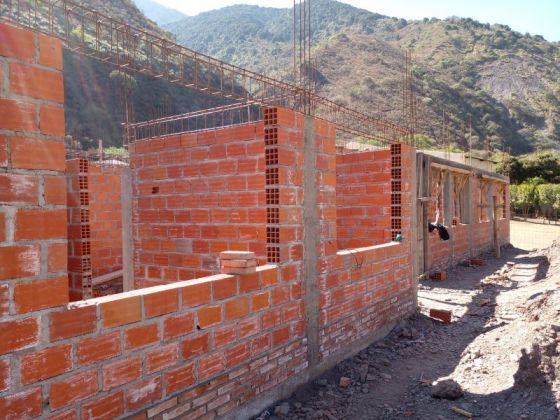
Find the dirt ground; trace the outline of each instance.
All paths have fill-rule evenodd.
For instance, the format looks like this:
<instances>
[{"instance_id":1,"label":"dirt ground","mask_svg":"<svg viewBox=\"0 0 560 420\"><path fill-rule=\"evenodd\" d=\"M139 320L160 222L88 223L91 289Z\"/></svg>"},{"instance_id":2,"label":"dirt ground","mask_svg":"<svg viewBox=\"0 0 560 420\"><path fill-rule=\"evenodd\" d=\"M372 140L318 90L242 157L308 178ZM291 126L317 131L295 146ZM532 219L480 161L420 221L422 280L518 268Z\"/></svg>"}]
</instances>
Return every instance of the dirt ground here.
<instances>
[{"instance_id":1,"label":"dirt ground","mask_svg":"<svg viewBox=\"0 0 560 420\"><path fill-rule=\"evenodd\" d=\"M545 222L541 219L528 219L526 222L521 219L517 219L510 222L511 234L511 243L517 248L527 250L539 249L549 247L556 239L560 238L560 223L558 224Z\"/></svg>"},{"instance_id":2,"label":"dirt ground","mask_svg":"<svg viewBox=\"0 0 560 420\"><path fill-rule=\"evenodd\" d=\"M459 266L448 273L448 278L445 282L423 281L419 288L419 312L410 319L402 322L383 340L375 343L355 356L340 363L316 381L301 388L288 399L263 412L258 419L458 419L471 417L485 419L559 419L560 395L560 379L555 377L560 368L560 241L549 248L532 252L513 246L504 249L500 260L488 255L483 256L484 265L476 268ZM447 325L427 317L430 308L447 309L453 312L453 321ZM539 236L542 245L548 243L547 233Z\"/></svg>"}]
</instances>

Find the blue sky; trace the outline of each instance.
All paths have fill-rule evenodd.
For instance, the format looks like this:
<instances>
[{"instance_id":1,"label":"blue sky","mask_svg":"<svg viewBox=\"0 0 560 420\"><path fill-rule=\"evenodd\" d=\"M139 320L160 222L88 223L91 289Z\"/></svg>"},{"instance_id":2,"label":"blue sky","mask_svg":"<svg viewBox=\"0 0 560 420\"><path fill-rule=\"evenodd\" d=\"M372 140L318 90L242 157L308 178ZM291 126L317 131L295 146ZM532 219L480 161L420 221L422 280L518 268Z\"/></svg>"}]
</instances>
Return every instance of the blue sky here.
<instances>
[{"instance_id":1,"label":"blue sky","mask_svg":"<svg viewBox=\"0 0 560 420\"><path fill-rule=\"evenodd\" d=\"M344 0L343 2L381 14L409 19L420 19L426 17L445 18L451 16L470 17L484 23L500 23L508 25L513 29L523 33L528 32L534 35L542 35L549 41L560 41L560 0L393 0ZM293 6L293 0L210 0L200 1L168 0L154 0L160 3L172 7L186 14L190 15L235 4L253 4L270 7L289 7Z\"/></svg>"}]
</instances>

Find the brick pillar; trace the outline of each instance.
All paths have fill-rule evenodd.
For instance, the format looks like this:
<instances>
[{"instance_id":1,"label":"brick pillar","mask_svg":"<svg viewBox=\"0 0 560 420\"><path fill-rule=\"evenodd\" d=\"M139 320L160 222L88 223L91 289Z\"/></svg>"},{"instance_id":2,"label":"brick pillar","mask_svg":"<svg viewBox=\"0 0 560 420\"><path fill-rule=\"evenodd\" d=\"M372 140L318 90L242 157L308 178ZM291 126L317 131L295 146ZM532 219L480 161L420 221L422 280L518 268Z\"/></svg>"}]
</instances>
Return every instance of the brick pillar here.
<instances>
[{"instance_id":1,"label":"brick pillar","mask_svg":"<svg viewBox=\"0 0 560 420\"><path fill-rule=\"evenodd\" d=\"M68 204L68 220L69 224L68 239L68 273L70 292L70 301L92 298L92 277L90 211L89 172L89 162L85 159L72 159L67 162Z\"/></svg>"},{"instance_id":2,"label":"brick pillar","mask_svg":"<svg viewBox=\"0 0 560 420\"><path fill-rule=\"evenodd\" d=\"M15 350L32 346L40 342L40 316L34 312L68 303L67 256L67 232L64 133L64 98L61 43L57 40L1 22L0 27L0 177L0 336L2 340L0 347L0 362L10 361L4 355Z\"/></svg>"},{"instance_id":3,"label":"brick pillar","mask_svg":"<svg viewBox=\"0 0 560 420\"><path fill-rule=\"evenodd\" d=\"M280 264L283 281L289 288L292 301L300 301L302 309L300 315L305 321L305 333L308 345L308 364L313 368L320 360L318 329L319 318L320 284L324 283L328 272L328 257L336 255L336 162L335 127L325 122L280 108L265 109L265 129L267 233L267 262Z\"/></svg>"}]
</instances>

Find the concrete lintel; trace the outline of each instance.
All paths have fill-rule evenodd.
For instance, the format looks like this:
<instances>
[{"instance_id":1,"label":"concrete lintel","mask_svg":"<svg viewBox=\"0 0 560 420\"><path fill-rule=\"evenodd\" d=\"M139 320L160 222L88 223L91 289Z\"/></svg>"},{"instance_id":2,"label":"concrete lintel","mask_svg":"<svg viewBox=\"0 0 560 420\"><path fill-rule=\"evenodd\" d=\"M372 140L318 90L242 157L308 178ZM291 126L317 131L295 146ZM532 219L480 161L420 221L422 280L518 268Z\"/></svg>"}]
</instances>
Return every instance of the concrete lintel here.
<instances>
[{"instance_id":1,"label":"concrete lintel","mask_svg":"<svg viewBox=\"0 0 560 420\"><path fill-rule=\"evenodd\" d=\"M509 177L495 173L478 168L470 166L456 162L451 161L435 156L429 155L419 152L421 154L425 156L430 156L430 160L432 164L436 164L439 167L445 167L450 169L448 170L457 170L457 172L465 171L473 174L487 177L491 179L497 180L503 182L509 182Z\"/></svg>"}]
</instances>

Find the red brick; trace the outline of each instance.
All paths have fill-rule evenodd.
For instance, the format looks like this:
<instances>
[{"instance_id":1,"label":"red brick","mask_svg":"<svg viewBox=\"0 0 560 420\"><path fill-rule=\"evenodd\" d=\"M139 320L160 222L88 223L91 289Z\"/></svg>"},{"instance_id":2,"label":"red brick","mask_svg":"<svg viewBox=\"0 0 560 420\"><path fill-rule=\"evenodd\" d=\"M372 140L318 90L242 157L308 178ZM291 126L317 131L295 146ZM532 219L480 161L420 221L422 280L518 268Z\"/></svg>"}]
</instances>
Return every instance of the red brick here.
<instances>
[{"instance_id":1,"label":"red brick","mask_svg":"<svg viewBox=\"0 0 560 420\"><path fill-rule=\"evenodd\" d=\"M83 400L94 395L98 392L97 370L91 370L74 375L64 380L52 383L50 387L49 400L50 407L53 409L57 409L68 405L77 401Z\"/></svg>"},{"instance_id":2,"label":"red brick","mask_svg":"<svg viewBox=\"0 0 560 420\"><path fill-rule=\"evenodd\" d=\"M211 302L210 301L211 295L210 286L210 282L200 283L201 284L190 285L182 288L182 295L183 307L192 307Z\"/></svg>"},{"instance_id":3,"label":"red brick","mask_svg":"<svg viewBox=\"0 0 560 420\"><path fill-rule=\"evenodd\" d=\"M126 403L128 410L135 410L148 405L160 399L162 394L162 389L161 380L158 376L154 378L137 383L127 388L126 395Z\"/></svg>"},{"instance_id":4,"label":"red brick","mask_svg":"<svg viewBox=\"0 0 560 420\"><path fill-rule=\"evenodd\" d=\"M270 303L269 302L269 292L267 292L258 294L252 296L252 309L253 311L257 311L261 309L268 308Z\"/></svg>"},{"instance_id":5,"label":"red brick","mask_svg":"<svg viewBox=\"0 0 560 420\"><path fill-rule=\"evenodd\" d=\"M8 162L7 155L7 141L5 137L4 136L0 136L0 167L4 167L7 166ZM1 77L1 72L0 75ZM1 90L1 85L0 88Z\"/></svg>"},{"instance_id":6,"label":"red brick","mask_svg":"<svg viewBox=\"0 0 560 420\"><path fill-rule=\"evenodd\" d=\"M34 62L35 56L35 37L34 33L26 29L15 27L6 23L0 23L0 56L15 58L16 59L27 62Z\"/></svg>"},{"instance_id":7,"label":"red brick","mask_svg":"<svg viewBox=\"0 0 560 420\"><path fill-rule=\"evenodd\" d=\"M10 371L10 366L9 359L3 359L5 360L0 360L0 392L8 390L10 387L10 380L11 376Z\"/></svg>"},{"instance_id":8,"label":"red brick","mask_svg":"<svg viewBox=\"0 0 560 420\"><path fill-rule=\"evenodd\" d=\"M181 336L191 332L194 330L194 315L191 313L187 313L171 317L164 320L164 339L167 340Z\"/></svg>"},{"instance_id":9,"label":"red brick","mask_svg":"<svg viewBox=\"0 0 560 420\"><path fill-rule=\"evenodd\" d=\"M2 242L6 240L6 224L5 217L4 213L0 213L0 242Z\"/></svg>"},{"instance_id":10,"label":"red brick","mask_svg":"<svg viewBox=\"0 0 560 420\"><path fill-rule=\"evenodd\" d=\"M0 247L0 280L13 279L18 278L35 276L40 273L40 248L36 245L31 245L27 246L16 246Z\"/></svg>"},{"instance_id":11,"label":"red brick","mask_svg":"<svg viewBox=\"0 0 560 420\"><path fill-rule=\"evenodd\" d=\"M79 308L62 311L49 314L49 328L51 341L70 338L90 333L95 332L97 323L96 306L91 305Z\"/></svg>"},{"instance_id":12,"label":"red brick","mask_svg":"<svg viewBox=\"0 0 560 420\"><path fill-rule=\"evenodd\" d=\"M286 326L272 332L272 345L275 347L285 342L289 339L289 328L290 327Z\"/></svg>"},{"instance_id":13,"label":"red brick","mask_svg":"<svg viewBox=\"0 0 560 420\"><path fill-rule=\"evenodd\" d=\"M169 313L174 312L178 309L178 293L176 289L172 289L148 294L144 295L144 306L145 316L149 318Z\"/></svg>"},{"instance_id":14,"label":"red brick","mask_svg":"<svg viewBox=\"0 0 560 420\"><path fill-rule=\"evenodd\" d=\"M260 277L258 272L253 274L249 274L244 276L240 278L239 283L240 293L245 293L261 289L260 281Z\"/></svg>"},{"instance_id":15,"label":"red brick","mask_svg":"<svg viewBox=\"0 0 560 420\"><path fill-rule=\"evenodd\" d=\"M15 307L17 313L25 313L67 304L69 300L68 293L68 281L66 277L61 277L53 279L41 280L25 283L19 283L15 285L14 292Z\"/></svg>"},{"instance_id":16,"label":"red brick","mask_svg":"<svg viewBox=\"0 0 560 420\"><path fill-rule=\"evenodd\" d=\"M222 280L218 280L212 283L212 291L214 300L219 300L228 298L237 294L237 278L233 277L229 277Z\"/></svg>"},{"instance_id":17,"label":"red brick","mask_svg":"<svg viewBox=\"0 0 560 420\"><path fill-rule=\"evenodd\" d=\"M64 103L64 93L63 78L61 72L47 70L27 65L16 63L10 64L10 87L12 92L18 95L31 97L33 98L54 101L60 103Z\"/></svg>"},{"instance_id":18,"label":"red brick","mask_svg":"<svg viewBox=\"0 0 560 420\"><path fill-rule=\"evenodd\" d=\"M26 209L19 209L16 214L15 229L15 240L36 240L59 239L67 239L67 215L66 210Z\"/></svg>"},{"instance_id":19,"label":"red brick","mask_svg":"<svg viewBox=\"0 0 560 420\"><path fill-rule=\"evenodd\" d=\"M170 371L165 374L165 383L167 384L166 391L166 395L169 395L185 388L195 383L196 379L194 369L194 364L190 363Z\"/></svg>"},{"instance_id":20,"label":"red brick","mask_svg":"<svg viewBox=\"0 0 560 420\"><path fill-rule=\"evenodd\" d=\"M60 40L43 34L39 34L39 63L47 67L50 67L55 69L62 70L63 66L62 55L62 48Z\"/></svg>"},{"instance_id":21,"label":"red brick","mask_svg":"<svg viewBox=\"0 0 560 420\"><path fill-rule=\"evenodd\" d=\"M67 201L67 192L66 181L65 177L61 176L44 176L44 182L45 200L46 204L59 205L66 205Z\"/></svg>"},{"instance_id":22,"label":"red brick","mask_svg":"<svg viewBox=\"0 0 560 420\"><path fill-rule=\"evenodd\" d=\"M49 348L33 353L25 355L21 358L21 380L22 384L27 385L38 381L56 376L72 369L71 345L62 345Z\"/></svg>"},{"instance_id":23,"label":"red brick","mask_svg":"<svg viewBox=\"0 0 560 420\"><path fill-rule=\"evenodd\" d=\"M158 324L153 324L131 328L125 331L125 349L128 350L146 346L154 343L159 342L160 338Z\"/></svg>"},{"instance_id":24,"label":"red brick","mask_svg":"<svg viewBox=\"0 0 560 420\"><path fill-rule=\"evenodd\" d=\"M117 392L103 397L96 400L85 403L82 405L81 416L82 420L99 419L110 419L122 416L124 412L124 393L122 390Z\"/></svg>"},{"instance_id":25,"label":"red brick","mask_svg":"<svg viewBox=\"0 0 560 420\"><path fill-rule=\"evenodd\" d=\"M5 203L38 204L38 181L36 176L23 175L19 174L11 174L0 174L0 203Z\"/></svg>"},{"instance_id":26,"label":"red brick","mask_svg":"<svg viewBox=\"0 0 560 420\"><path fill-rule=\"evenodd\" d=\"M9 296L9 288L8 284L4 284L0 285L0 317L4 316L9 314L9 305L10 301Z\"/></svg>"},{"instance_id":27,"label":"red brick","mask_svg":"<svg viewBox=\"0 0 560 420\"><path fill-rule=\"evenodd\" d=\"M19 137L13 137L11 140L11 157L13 168L32 169L41 169L58 171L62 172L66 169L64 143L60 141L42 140ZM0 113L2 110L2 105L0 99Z\"/></svg>"},{"instance_id":28,"label":"red brick","mask_svg":"<svg viewBox=\"0 0 560 420\"><path fill-rule=\"evenodd\" d=\"M122 361L115 362L111 364L103 366L103 389L108 390L115 387L132 381L140 378L142 373L142 360L140 356L134 356Z\"/></svg>"},{"instance_id":29,"label":"red brick","mask_svg":"<svg viewBox=\"0 0 560 420\"><path fill-rule=\"evenodd\" d=\"M141 320L142 315L141 312L141 296L132 296L134 297L120 298L113 301L106 302L101 305L101 310L103 321L103 325L108 328L123 325Z\"/></svg>"},{"instance_id":30,"label":"red brick","mask_svg":"<svg viewBox=\"0 0 560 420\"><path fill-rule=\"evenodd\" d=\"M206 307L198 310L197 315L197 327L201 328L205 328L212 325L217 324L221 322L221 305L216 306Z\"/></svg>"},{"instance_id":31,"label":"red brick","mask_svg":"<svg viewBox=\"0 0 560 420\"><path fill-rule=\"evenodd\" d=\"M121 352L120 341L120 331L116 331L112 333L100 336L84 339L78 342L76 351L78 363L83 365L97 362L118 356Z\"/></svg>"},{"instance_id":32,"label":"red brick","mask_svg":"<svg viewBox=\"0 0 560 420\"><path fill-rule=\"evenodd\" d=\"M0 98L0 115L2 115L1 128L4 129L25 132L36 132L38 129L36 119L36 109L34 104L27 103L20 101L2 98ZM19 163L20 154L16 154L16 155ZM6 162L5 155L2 161Z\"/></svg>"},{"instance_id":33,"label":"red brick","mask_svg":"<svg viewBox=\"0 0 560 420\"><path fill-rule=\"evenodd\" d=\"M73 410L63 412L50 415L50 416L46 418L49 420L77 420L78 418L77 412Z\"/></svg>"},{"instance_id":34,"label":"red brick","mask_svg":"<svg viewBox=\"0 0 560 420\"><path fill-rule=\"evenodd\" d=\"M42 133L47 135L58 136L62 137L65 133L65 118L64 109L56 107L48 106L41 106L40 111L40 121L39 128Z\"/></svg>"},{"instance_id":35,"label":"red brick","mask_svg":"<svg viewBox=\"0 0 560 420\"><path fill-rule=\"evenodd\" d=\"M208 351L209 345L209 334L204 334L202 335L188 339L182 342L182 352L183 358L187 359L193 357L200 355Z\"/></svg>"},{"instance_id":36,"label":"red brick","mask_svg":"<svg viewBox=\"0 0 560 420\"><path fill-rule=\"evenodd\" d=\"M178 345L174 343L169 345L161 347L155 350L146 353L146 370L148 373L152 373L173 365L177 362L178 358Z\"/></svg>"},{"instance_id":37,"label":"red brick","mask_svg":"<svg viewBox=\"0 0 560 420\"><path fill-rule=\"evenodd\" d=\"M433 318L437 319L443 322L444 323L450 323L452 320L452 311L447 310L431 309L430 308L429 316Z\"/></svg>"},{"instance_id":38,"label":"red brick","mask_svg":"<svg viewBox=\"0 0 560 420\"><path fill-rule=\"evenodd\" d=\"M67 243L60 243L56 244L52 244L48 246L48 252L47 267L49 273L67 272Z\"/></svg>"},{"instance_id":39,"label":"red brick","mask_svg":"<svg viewBox=\"0 0 560 420\"><path fill-rule=\"evenodd\" d=\"M241 318L245 316L249 313L249 297L243 297L236 299L232 300L225 303L225 316L226 320L235 320Z\"/></svg>"},{"instance_id":40,"label":"red brick","mask_svg":"<svg viewBox=\"0 0 560 420\"><path fill-rule=\"evenodd\" d=\"M220 328L215 328L213 333L214 335L213 348L219 348L231 343L236 340L236 329L230 325Z\"/></svg>"},{"instance_id":41,"label":"red brick","mask_svg":"<svg viewBox=\"0 0 560 420\"><path fill-rule=\"evenodd\" d=\"M0 398L0 412L3 419L16 420L27 418L37 417L42 414L42 397L41 388L35 388L33 389L10 395ZM2 33L0 28L0 34Z\"/></svg>"},{"instance_id":42,"label":"red brick","mask_svg":"<svg viewBox=\"0 0 560 420\"><path fill-rule=\"evenodd\" d=\"M0 355L12 352L21 349L33 346L38 343L39 333L38 318L27 318L18 320L2 322L0 324L0 336L3 340L0 340Z\"/></svg>"},{"instance_id":43,"label":"red brick","mask_svg":"<svg viewBox=\"0 0 560 420\"><path fill-rule=\"evenodd\" d=\"M250 356L250 351L248 343L244 343L236 346L225 351L227 361L226 365L228 369L240 364L248 360Z\"/></svg>"},{"instance_id":44,"label":"red brick","mask_svg":"<svg viewBox=\"0 0 560 420\"><path fill-rule=\"evenodd\" d=\"M217 374L225 369L224 357L222 353L220 352L208 356L202 357L199 362L198 379L200 381L204 381Z\"/></svg>"}]
</instances>

